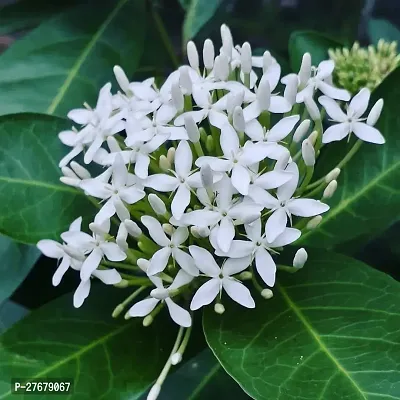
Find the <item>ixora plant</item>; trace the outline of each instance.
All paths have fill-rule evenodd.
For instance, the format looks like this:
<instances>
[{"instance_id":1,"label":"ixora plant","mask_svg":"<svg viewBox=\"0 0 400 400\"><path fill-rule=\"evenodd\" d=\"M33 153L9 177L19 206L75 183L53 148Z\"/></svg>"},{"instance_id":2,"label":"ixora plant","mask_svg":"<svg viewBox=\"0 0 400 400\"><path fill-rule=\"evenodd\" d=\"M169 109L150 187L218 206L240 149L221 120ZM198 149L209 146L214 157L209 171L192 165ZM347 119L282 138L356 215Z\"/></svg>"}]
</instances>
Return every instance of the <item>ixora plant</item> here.
<instances>
[{"instance_id":1,"label":"ixora plant","mask_svg":"<svg viewBox=\"0 0 400 400\"><path fill-rule=\"evenodd\" d=\"M109 82L101 88L96 106L70 110L68 116L76 125L70 130L60 132L59 139L71 150L59 163L63 175L61 181L82 191L98 205L98 212L86 230L81 217L71 223L69 230L61 234L61 241L39 240L38 247L47 256L61 261L52 279L56 286L70 267L78 272L81 280L73 298L74 307L80 307L88 296L93 278L118 288L137 286L120 304L115 304L114 318L124 314L126 319L144 317L143 326L151 325L160 312L167 312L179 328L174 346L164 368L149 393L148 400L157 398L170 367L181 361L189 340L193 321L202 307L213 307L216 314L223 314L228 297L245 308L268 307L265 303L257 304L253 298L272 299L277 269L294 273L305 266L308 255L304 248L297 250L291 264L280 260L288 245L296 243L303 233L315 229L329 212L329 200L337 189L340 167L314 177L316 160L331 142L358 138L339 163L342 168L358 150L362 142L369 142L368 146L385 144L385 139L375 126L382 111L383 99L378 100L369 111L370 91L365 87L352 97L346 90L332 86L334 62L326 59L314 67L309 53L304 54L299 72L281 77L281 67L267 50L261 57L253 57L250 43L235 47L229 28L223 24L221 28L222 48L216 52L213 42L207 39L202 50L202 66L196 45L189 41L187 48L189 63L172 72L159 88L152 77L142 82L130 82L122 69L117 65L113 70L120 89L113 92ZM329 117L330 126L324 129L324 113ZM85 167L74 159L82 156Z\"/></svg>"}]
</instances>

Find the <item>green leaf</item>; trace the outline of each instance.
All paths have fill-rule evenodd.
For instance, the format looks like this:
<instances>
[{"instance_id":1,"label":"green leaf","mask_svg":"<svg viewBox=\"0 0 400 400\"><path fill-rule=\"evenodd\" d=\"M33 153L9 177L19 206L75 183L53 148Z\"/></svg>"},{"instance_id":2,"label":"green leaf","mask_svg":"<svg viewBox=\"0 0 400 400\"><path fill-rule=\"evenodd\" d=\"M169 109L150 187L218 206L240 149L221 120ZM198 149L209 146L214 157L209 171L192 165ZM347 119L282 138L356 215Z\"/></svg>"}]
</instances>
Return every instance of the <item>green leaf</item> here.
<instances>
[{"instance_id":1,"label":"green leaf","mask_svg":"<svg viewBox=\"0 0 400 400\"><path fill-rule=\"evenodd\" d=\"M285 274L280 276L272 299L267 301L257 296L255 310L249 310L233 303L225 304L226 312L220 317L210 308L206 311L203 322L207 341L212 350L229 374L255 399L270 399L283 400L292 399L315 400L344 399L359 400L400 399L400 285L390 277L350 258L322 250L316 250L311 253L309 260L303 269L295 274Z\"/></svg>"},{"instance_id":2,"label":"green leaf","mask_svg":"<svg viewBox=\"0 0 400 400\"><path fill-rule=\"evenodd\" d=\"M28 309L10 300L8 300L1 304L0 305L0 333L1 335L4 331L23 318L29 313Z\"/></svg>"},{"instance_id":3,"label":"green leaf","mask_svg":"<svg viewBox=\"0 0 400 400\"><path fill-rule=\"evenodd\" d=\"M397 27L387 20L383 19L370 19L368 22L368 31L370 38L371 43L376 45L381 38L387 41L400 41L400 31Z\"/></svg>"},{"instance_id":4,"label":"green leaf","mask_svg":"<svg viewBox=\"0 0 400 400\"><path fill-rule=\"evenodd\" d=\"M328 59L328 49L342 47L343 44L327 36L319 34L320 33L309 31L296 31L291 34L289 41L289 54L291 66L293 71L296 72L299 70L304 53L309 52L312 57L312 61L313 65L317 65L322 61Z\"/></svg>"},{"instance_id":5,"label":"green leaf","mask_svg":"<svg viewBox=\"0 0 400 400\"><path fill-rule=\"evenodd\" d=\"M40 255L40 252L35 247L13 242L10 238L0 235L0 301L0 305L9 297L22 282L36 262Z\"/></svg>"},{"instance_id":6,"label":"green leaf","mask_svg":"<svg viewBox=\"0 0 400 400\"><path fill-rule=\"evenodd\" d=\"M62 118L36 114L18 114L0 117L0 232L19 241L27 243L34 243L43 238L56 239L60 233L67 229L70 223L79 216L89 217L93 212L93 206L90 202L88 197L78 190L63 184L59 181L60 173L58 163L67 150L59 140L57 132L70 127L69 122Z\"/></svg>"},{"instance_id":7,"label":"green leaf","mask_svg":"<svg viewBox=\"0 0 400 400\"><path fill-rule=\"evenodd\" d=\"M11 393L11 378L23 378L27 380L34 378L63 378L72 380L74 393L71 397L77 400L102 398L112 400L136 399L159 374L170 353L176 331L173 323L158 316L155 322L148 328L143 327L140 319L132 319L128 322L123 319L113 320L110 313L122 298L117 299L112 295L117 289L94 285L92 292L81 309L73 309L71 293L62 297L33 312L27 317L0 336L0 399L12 399L16 396ZM129 290L124 295L129 295Z\"/></svg>"},{"instance_id":8,"label":"green leaf","mask_svg":"<svg viewBox=\"0 0 400 400\"><path fill-rule=\"evenodd\" d=\"M190 5L191 4L191 0L178 0L181 6L184 10L188 10L187 9Z\"/></svg>"},{"instance_id":9,"label":"green leaf","mask_svg":"<svg viewBox=\"0 0 400 400\"><path fill-rule=\"evenodd\" d=\"M195 37L200 30L214 15L221 4L223 0L191 0L190 4L186 7L186 11L187 10L183 26L183 39L185 44L191 39Z\"/></svg>"},{"instance_id":10,"label":"green leaf","mask_svg":"<svg viewBox=\"0 0 400 400\"><path fill-rule=\"evenodd\" d=\"M364 143L356 154L345 167L338 179L338 188L334 196L328 203L332 207L323 218L321 223L317 229L305 233L295 244L307 244L320 247L332 246L354 238L360 235L371 232L378 232L389 225L400 216L400 192L398 183L400 179L400 142L399 138L400 122L398 115L398 101L400 94L400 68L387 77L374 93L371 100L371 105L379 98L384 98L385 103L382 114L376 126L382 132L387 142L383 145ZM345 155L350 146L344 140L335 146L327 147L323 162L333 168L335 164L330 163L330 159L336 160L338 154Z\"/></svg>"},{"instance_id":11,"label":"green leaf","mask_svg":"<svg viewBox=\"0 0 400 400\"><path fill-rule=\"evenodd\" d=\"M85 101L93 104L101 87L113 77L112 68L115 64L121 65L129 75L133 73L142 54L145 30L144 0L105 0L100 2L78 7L43 24L31 33L17 42L0 57L0 114L5 114L29 111L51 114L64 115L72 108L78 107Z\"/></svg>"}]
</instances>

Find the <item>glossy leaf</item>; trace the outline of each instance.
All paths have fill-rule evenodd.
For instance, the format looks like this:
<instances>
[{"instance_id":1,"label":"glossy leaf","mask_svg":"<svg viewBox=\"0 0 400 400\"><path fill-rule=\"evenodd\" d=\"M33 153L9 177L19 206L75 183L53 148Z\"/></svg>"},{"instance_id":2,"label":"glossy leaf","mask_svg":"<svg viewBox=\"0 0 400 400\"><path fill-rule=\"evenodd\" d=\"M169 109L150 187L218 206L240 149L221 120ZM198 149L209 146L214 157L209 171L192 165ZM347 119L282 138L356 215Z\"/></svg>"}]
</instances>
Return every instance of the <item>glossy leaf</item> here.
<instances>
[{"instance_id":1,"label":"glossy leaf","mask_svg":"<svg viewBox=\"0 0 400 400\"><path fill-rule=\"evenodd\" d=\"M116 288L92 287L93 291L81 309L73 309L71 294L62 297L33 312L27 317L0 336L0 399L12 399L16 396L11 393L11 378L61 378L73 380L73 398L79 400L104 398L110 400L136 399L159 374L171 350L176 329L172 323L160 317L148 328L143 327L140 319L133 319L128 322L121 318L117 320L112 319L111 312L122 298L113 298ZM129 295L129 290L124 292L125 296Z\"/></svg>"},{"instance_id":2,"label":"glossy leaf","mask_svg":"<svg viewBox=\"0 0 400 400\"><path fill-rule=\"evenodd\" d=\"M9 298L16 288L20 285L36 262L40 255L40 252L35 247L16 243L10 238L0 235L0 305L8 298Z\"/></svg>"},{"instance_id":3,"label":"glossy leaf","mask_svg":"<svg viewBox=\"0 0 400 400\"><path fill-rule=\"evenodd\" d=\"M284 400L288 399L321 400L337 399L362 400L400 399L400 285L390 277L350 258L321 250L313 251L305 267L295 274L282 274L274 291L274 297L267 301L258 296L255 310L246 309L223 298L227 311L220 317L210 307L205 314L203 324L209 345L228 373L255 399L269 399Z\"/></svg>"},{"instance_id":4,"label":"glossy leaf","mask_svg":"<svg viewBox=\"0 0 400 400\"><path fill-rule=\"evenodd\" d=\"M392 223L400 216L400 192L399 188L400 174L400 142L398 133L400 128L400 121L398 117L398 101L400 94L400 69L397 69L385 79L372 96L371 104L379 98L384 98L385 103L382 114L376 126L382 133L386 139L386 143L380 146L367 143L363 144L360 149L343 170L338 180L338 188L333 198L328 203L331 207L317 229L304 233L297 243L321 247L329 247L354 238L365 233L378 232ZM338 145L327 148L323 163L333 168L335 164L330 163L330 159L336 160L338 154L345 155L349 147L345 140Z\"/></svg>"},{"instance_id":5,"label":"glossy leaf","mask_svg":"<svg viewBox=\"0 0 400 400\"><path fill-rule=\"evenodd\" d=\"M328 49L341 47L344 45L339 42L326 36L320 34L316 32L308 31L296 31L291 34L289 41L289 50L290 62L293 72L297 73L300 67L302 58L305 52L311 53L313 65L318 65L322 61L328 58Z\"/></svg>"},{"instance_id":6,"label":"glossy leaf","mask_svg":"<svg viewBox=\"0 0 400 400\"><path fill-rule=\"evenodd\" d=\"M383 19L373 19L373 18L368 21L368 31L370 38L371 42L376 45L381 38L387 41L400 41L400 29L387 20Z\"/></svg>"},{"instance_id":7,"label":"glossy leaf","mask_svg":"<svg viewBox=\"0 0 400 400\"><path fill-rule=\"evenodd\" d=\"M183 37L184 43L195 37L200 30L214 15L221 4L223 0L191 0L190 4L186 6L186 13L183 28Z\"/></svg>"},{"instance_id":8,"label":"glossy leaf","mask_svg":"<svg viewBox=\"0 0 400 400\"><path fill-rule=\"evenodd\" d=\"M17 322L23 318L29 313L28 309L10 300L8 300L0 304L0 334L1 334L8 329Z\"/></svg>"},{"instance_id":9,"label":"glossy leaf","mask_svg":"<svg viewBox=\"0 0 400 400\"><path fill-rule=\"evenodd\" d=\"M78 7L43 24L22 39L18 41L0 57L0 114L6 114L26 111L60 115L64 116L70 109L78 107L85 101L93 104L101 87L113 77L112 68L115 64L120 64L130 76L136 67L142 54L145 30L144 0L106 0Z\"/></svg>"},{"instance_id":10,"label":"glossy leaf","mask_svg":"<svg viewBox=\"0 0 400 400\"><path fill-rule=\"evenodd\" d=\"M61 173L57 163L68 150L59 140L56 133L70 126L69 122L61 118L35 114L17 114L0 117L0 232L22 242L29 243L34 243L43 238L57 238L59 234L65 230L73 220L79 216L90 217L94 206L82 192L63 184L59 180Z\"/></svg>"}]
</instances>

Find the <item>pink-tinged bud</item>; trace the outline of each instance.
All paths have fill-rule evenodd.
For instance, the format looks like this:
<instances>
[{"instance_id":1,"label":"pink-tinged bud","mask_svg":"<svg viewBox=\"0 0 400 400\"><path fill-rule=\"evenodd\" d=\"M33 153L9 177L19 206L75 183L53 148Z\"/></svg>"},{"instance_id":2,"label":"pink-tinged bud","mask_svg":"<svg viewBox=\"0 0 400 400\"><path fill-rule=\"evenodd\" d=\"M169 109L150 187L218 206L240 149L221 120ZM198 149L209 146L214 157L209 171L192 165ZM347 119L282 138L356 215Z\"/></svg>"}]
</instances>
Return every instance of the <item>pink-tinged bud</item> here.
<instances>
[{"instance_id":1,"label":"pink-tinged bud","mask_svg":"<svg viewBox=\"0 0 400 400\"><path fill-rule=\"evenodd\" d=\"M197 70L199 69L199 56L196 45L195 44L193 41L189 41L187 44L187 55L190 66L194 69Z\"/></svg>"},{"instance_id":2,"label":"pink-tinged bud","mask_svg":"<svg viewBox=\"0 0 400 400\"><path fill-rule=\"evenodd\" d=\"M204 43L203 50L203 62L205 67L208 71L212 70L214 66L215 54L214 46L212 40L208 39L206 39Z\"/></svg>"}]
</instances>

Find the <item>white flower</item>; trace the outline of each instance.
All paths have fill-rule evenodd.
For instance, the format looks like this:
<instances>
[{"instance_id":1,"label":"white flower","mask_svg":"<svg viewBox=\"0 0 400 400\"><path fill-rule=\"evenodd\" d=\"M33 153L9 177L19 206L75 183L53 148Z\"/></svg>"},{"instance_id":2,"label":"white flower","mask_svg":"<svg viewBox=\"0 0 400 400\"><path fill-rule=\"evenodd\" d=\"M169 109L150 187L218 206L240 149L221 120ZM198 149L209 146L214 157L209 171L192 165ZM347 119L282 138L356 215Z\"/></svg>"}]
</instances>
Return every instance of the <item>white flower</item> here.
<instances>
[{"instance_id":1,"label":"white flower","mask_svg":"<svg viewBox=\"0 0 400 400\"><path fill-rule=\"evenodd\" d=\"M90 224L90 229L94 232L92 236L84 232L78 231L69 231L62 234L61 237L67 244L81 249L88 256L83 263L80 272L81 279L84 281L88 280L92 274L98 267L104 255L109 261L121 261L126 259L126 255L122 249L115 243L111 242L109 233L110 227L110 220L106 220L100 223Z\"/></svg>"},{"instance_id":2,"label":"white flower","mask_svg":"<svg viewBox=\"0 0 400 400\"><path fill-rule=\"evenodd\" d=\"M211 303L221 292L222 288L235 301L245 307L250 308L255 308L255 303L248 289L239 281L231 276L241 272L247 268L250 263L250 257L234 259L227 259L221 269L218 265L211 254L206 250L200 247L192 245L189 250L197 266L206 276L211 278L198 289L191 302L190 309L195 310Z\"/></svg>"},{"instance_id":3,"label":"white flower","mask_svg":"<svg viewBox=\"0 0 400 400\"><path fill-rule=\"evenodd\" d=\"M318 88L322 93L331 98L346 101L350 100L350 95L347 90L334 87L326 82L330 80L335 66L333 60L327 60L319 63L318 67L312 67L307 61L307 66L303 68L302 76L299 75L299 82L301 90L297 95L296 99L297 103L303 102L305 97L311 97Z\"/></svg>"},{"instance_id":4,"label":"white flower","mask_svg":"<svg viewBox=\"0 0 400 400\"><path fill-rule=\"evenodd\" d=\"M174 217L179 220L190 202L191 189L202 187L200 172L191 171L193 156L188 142L181 140L176 150L174 164L175 162L175 171L170 171L176 176L172 176L164 174L155 174L150 176L146 182L146 186L162 192L171 192L176 190L171 206L171 210Z\"/></svg>"},{"instance_id":5,"label":"white flower","mask_svg":"<svg viewBox=\"0 0 400 400\"><path fill-rule=\"evenodd\" d=\"M52 280L53 286L58 286L69 267L73 266L77 267L79 265L85 260L85 256L83 250L79 247L60 243L52 240L45 239L38 242L37 246L44 255L50 258L54 258L61 261L53 276ZM71 223L68 232L80 232L81 230L82 217L79 217Z\"/></svg>"},{"instance_id":6,"label":"white flower","mask_svg":"<svg viewBox=\"0 0 400 400\"><path fill-rule=\"evenodd\" d=\"M288 165L286 171L293 173L293 178L288 182L281 186L277 190L277 199L270 194L264 204L264 205L272 210L272 214L268 219L265 227L266 237L269 242L273 242L285 229L288 217L291 221L291 214L303 217L311 217L320 214L329 210L329 206L314 199L292 198L294 193L297 188L299 179L299 171L297 165L293 162Z\"/></svg>"},{"instance_id":7,"label":"white flower","mask_svg":"<svg viewBox=\"0 0 400 400\"><path fill-rule=\"evenodd\" d=\"M273 157L279 150L277 146L260 143L255 144L249 141L241 148L238 135L230 124L226 124L221 130L220 143L223 153L223 158L206 156L200 157L196 160L196 166L200 167L205 164L209 164L212 170L219 172L231 172L231 178L233 186L243 195L247 195L250 183L250 177L249 166L250 166L268 157Z\"/></svg>"},{"instance_id":8,"label":"white flower","mask_svg":"<svg viewBox=\"0 0 400 400\"><path fill-rule=\"evenodd\" d=\"M176 276L172 284L168 288L164 288L163 283L161 278L154 276L150 277L150 279L157 288L151 292L151 297L145 299L132 306L128 312L131 317L142 317L146 316L153 311L156 306L162 301L164 301L169 311L172 320L180 326L187 327L191 326L192 321L189 312L177 304L169 297L171 292L189 283L193 280L193 276L186 273L181 269ZM152 297L154 293L156 297Z\"/></svg>"},{"instance_id":9,"label":"white flower","mask_svg":"<svg viewBox=\"0 0 400 400\"><path fill-rule=\"evenodd\" d=\"M121 156L117 155L112 168L112 175L111 184L97 178L86 180L81 183L81 188L90 195L100 199L107 200L97 215L98 220L102 221L111 218L116 212L121 221L130 219L130 214L125 204L133 204L142 199L145 195L143 187L138 181L136 177L128 172Z\"/></svg>"},{"instance_id":10,"label":"white flower","mask_svg":"<svg viewBox=\"0 0 400 400\"><path fill-rule=\"evenodd\" d=\"M361 118L367 109L370 96L370 91L364 87L356 96L354 96L349 105L346 114L342 111L339 105L333 100L325 96L321 96L318 100L322 104L330 118L337 123L326 130L323 135L323 143L329 143L333 141L341 140L350 134L353 133L360 139L364 141L377 144L381 144L385 143L385 140L381 133L374 127L364 122L365 119Z\"/></svg>"},{"instance_id":11,"label":"white flower","mask_svg":"<svg viewBox=\"0 0 400 400\"><path fill-rule=\"evenodd\" d=\"M166 268L169 259L171 255L178 265L189 274L193 276L198 276L198 271L191 256L182 250L181 249L183 243L188 239L189 233L187 228L183 227L177 228L173 233L170 240L166 235L159 221L150 216L142 216L141 221L148 230L150 236L156 244L163 248L154 253L152 257L150 266L147 272L149 276L162 272Z\"/></svg>"}]
</instances>

